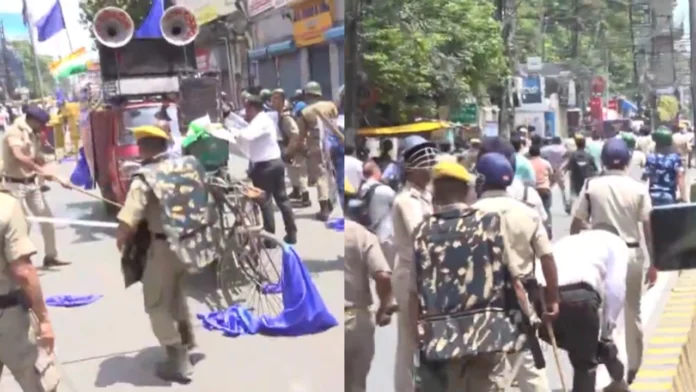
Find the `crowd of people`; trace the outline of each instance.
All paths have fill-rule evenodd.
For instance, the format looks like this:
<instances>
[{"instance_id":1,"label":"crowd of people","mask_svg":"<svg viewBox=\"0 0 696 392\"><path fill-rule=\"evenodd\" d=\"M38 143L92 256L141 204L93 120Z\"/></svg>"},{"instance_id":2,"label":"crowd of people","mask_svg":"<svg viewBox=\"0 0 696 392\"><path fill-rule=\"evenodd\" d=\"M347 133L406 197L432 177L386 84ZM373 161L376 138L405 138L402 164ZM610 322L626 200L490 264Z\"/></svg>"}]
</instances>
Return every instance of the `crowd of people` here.
<instances>
[{"instance_id":1,"label":"crowd of people","mask_svg":"<svg viewBox=\"0 0 696 392\"><path fill-rule=\"evenodd\" d=\"M396 155L391 140L382 141L380 154L371 159L363 152L346 151L345 172L346 255L345 290L346 326L345 391L364 391L374 351L375 326L387 325L397 313L397 347L395 355L394 383L396 391L502 391L514 381L521 391L550 391L542 357L537 340L556 341L558 347L567 351L573 368L572 392L595 392L597 366L604 364L612 380L606 391L628 391L643 361L643 331L640 310L642 294L656 282L658 272L651 264L650 210L654 207L686 201L685 168L691 165L693 132L685 127L641 129L604 138L600 133L578 133L566 140L559 137L544 138L521 127L508 140L492 137L468 140L466 148L451 150L451 145L437 145L417 135L402 139ZM570 234L551 245L553 188L559 186L566 212L571 215ZM612 334L623 311L627 362L621 362ZM374 280L377 296L376 317L371 316L370 278Z\"/></svg>"}]
</instances>

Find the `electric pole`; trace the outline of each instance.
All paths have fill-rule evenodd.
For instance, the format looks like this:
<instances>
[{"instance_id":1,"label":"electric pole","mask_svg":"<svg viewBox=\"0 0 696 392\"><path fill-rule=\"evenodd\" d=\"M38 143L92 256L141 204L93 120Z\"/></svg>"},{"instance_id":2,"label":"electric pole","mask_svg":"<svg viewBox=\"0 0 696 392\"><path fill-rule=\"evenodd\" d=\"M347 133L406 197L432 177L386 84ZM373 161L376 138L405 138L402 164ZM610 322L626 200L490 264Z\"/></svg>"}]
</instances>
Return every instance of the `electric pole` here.
<instances>
[{"instance_id":1,"label":"electric pole","mask_svg":"<svg viewBox=\"0 0 696 392\"><path fill-rule=\"evenodd\" d=\"M505 139L509 139L511 130L514 126L515 117L514 108L512 104L512 96L514 80L517 75L517 62L515 50L516 14L516 7L515 0L497 0L497 14L502 26L502 36L504 48L504 55L506 56L511 75L503 81L502 96L500 100L499 125L499 135Z\"/></svg>"},{"instance_id":2,"label":"electric pole","mask_svg":"<svg viewBox=\"0 0 696 392\"><path fill-rule=\"evenodd\" d=\"M359 34L359 24L361 13L361 7L363 0L349 0L345 17L346 21L345 52L345 65L346 71L344 97L345 129L345 145L351 147L355 147L355 141L359 124L358 112L359 108L359 93L360 89L358 44Z\"/></svg>"},{"instance_id":3,"label":"electric pole","mask_svg":"<svg viewBox=\"0 0 696 392\"><path fill-rule=\"evenodd\" d=\"M696 0L690 0L689 3L690 37L690 79L692 119L696 119Z\"/></svg>"}]
</instances>

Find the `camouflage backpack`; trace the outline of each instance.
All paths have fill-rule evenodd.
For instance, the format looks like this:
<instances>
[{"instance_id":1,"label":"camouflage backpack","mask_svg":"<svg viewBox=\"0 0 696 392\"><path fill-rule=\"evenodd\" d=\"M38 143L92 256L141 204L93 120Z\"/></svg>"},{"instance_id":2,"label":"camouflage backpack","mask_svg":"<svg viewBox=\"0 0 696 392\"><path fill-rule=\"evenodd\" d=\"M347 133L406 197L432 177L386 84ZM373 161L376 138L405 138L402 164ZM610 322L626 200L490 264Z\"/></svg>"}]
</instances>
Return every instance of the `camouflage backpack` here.
<instances>
[{"instance_id":1,"label":"camouflage backpack","mask_svg":"<svg viewBox=\"0 0 696 392\"><path fill-rule=\"evenodd\" d=\"M504 241L500 231L501 220L498 214L468 208L463 210L449 210L432 214L415 229L415 259L417 282L417 294L419 302L418 326L421 360L439 362L497 352L508 353L518 351L524 347L525 338L520 329L522 315L514 291L509 273L503 262Z\"/></svg>"},{"instance_id":2,"label":"camouflage backpack","mask_svg":"<svg viewBox=\"0 0 696 392\"><path fill-rule=\"evenodd\" d=\"M221 232L218 222L218 213L207 189L204 169L197 159L191 156L171 157L144 166L134 175L141 178L151 189L158 200L162 209L161 217L165 235L172 250L186 264L193 270L198 270L213 262L220 255Z\"/></svg>"}]
</instances>

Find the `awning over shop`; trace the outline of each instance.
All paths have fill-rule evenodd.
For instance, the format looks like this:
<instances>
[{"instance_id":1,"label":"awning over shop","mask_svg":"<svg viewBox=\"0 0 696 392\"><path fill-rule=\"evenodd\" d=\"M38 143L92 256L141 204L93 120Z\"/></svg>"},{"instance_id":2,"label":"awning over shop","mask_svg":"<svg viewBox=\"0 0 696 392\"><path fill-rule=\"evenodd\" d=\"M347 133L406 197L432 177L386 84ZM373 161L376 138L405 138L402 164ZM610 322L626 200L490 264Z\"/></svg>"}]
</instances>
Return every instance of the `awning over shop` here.
<instances>
[{"instance_id":1,"label":"awning over shop","mask_svg":"<svg viewBox=\"0 0 696 392\"><path fill-rule=\"evenodd\" d=\"M343 41L345 32L344 26L338 26L332 28L328 30L324 33L325 40L330 42L337 41Z\"/></svg>"},{"instance_id":2,"label":"awning over shop","mask_svg":"<svg viewBox=\"0 0 696 392\"><path fill-rule=\"evenodd\" d=\"M295 52L297 49L293 40L287 40L282 42L273 44L267 46L267 52L269 56L278 56Z\"/></svg>"},{"instance_id":3,"label":"awning over shop","mask_svg":"<svg viewBox=\"0 0 696 392\"><path fill-rule=\"evenodd\" d=\"M633 103L632 102L625 99L621 100L621 111L624 112L637 112L638 110L637 106Z\"/></svg>"},{"instance_id":4,"label":"awning over shop","mask_svg":"<svg viewBox=\"0 0 696 392\"><path fill-rule=\"evenodd\" d=\"M263 48L254 49L249 51L249 59L252 60L260 60L265 58L268 57L268 47L261 47Z\"/></svg>"}]
</instances>

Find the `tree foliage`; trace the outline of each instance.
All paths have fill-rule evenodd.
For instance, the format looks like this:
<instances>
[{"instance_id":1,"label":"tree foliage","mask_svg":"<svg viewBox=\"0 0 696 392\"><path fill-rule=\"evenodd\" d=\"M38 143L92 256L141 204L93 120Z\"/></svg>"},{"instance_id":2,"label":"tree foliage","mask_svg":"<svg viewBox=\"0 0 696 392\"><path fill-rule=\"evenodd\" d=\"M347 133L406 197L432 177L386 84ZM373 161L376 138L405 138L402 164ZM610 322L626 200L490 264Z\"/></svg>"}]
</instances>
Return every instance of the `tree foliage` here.
<instances>
[{"instance_id":1,"label":"tree foliage","mask_svg":"<svg viewBox=\"0 0 696 392\"><path fill-rule=\"evenodd\" d=\"M499 82L508 72L503 52L500 24L493 17L495 12L493 2L474 0L378 0L365 5L361 23L360 49L361 66L367 76L369 85L380 92L379 118L390 124L412 121L416 117L437 117L437 107L446 105L455 106L468 98L482 95L488 85Z\"/></svg>"},{"instance_id":2,"label":"tree foliage","mask_svg":"<svg viewBox=\"0 0 696 392\"><path fill-rule=\"evenodd\" d=\"M624 0L518 0L517 60L524 63L529 56L541 56L546 63L561 63L567 65L572 70L589 75L606 75L608 69L609 80L608 87L612 93L632 94L637 88L633 82L633 60L630 29L629 11L630 1ZM574 47L573 34L576 29L578 33L577 48Z\"/></svg>"},{"instance_id":3,"label":"tree foliage","mask_svg":"<svg viewBox=\"0 0 696 392\"><path fill-rule=\"evenodd\" d=\"M148 0L82 0L80 3L80 8L82 12L81 19L81 23L86 27L91 27L92 22L96 13L103 8L108 7L115 7L123 9L130 15L134 22L136 27L140 25L140 24L147 15L152 5L152 1Z\"/></svg>"},{"instance_id":4,"label":"tree foliage","mask_svg":"<svg viewBox=\"0 0 696 392\"><path fill-rule=\"evenodd\" d=\"M31 91L31 96L36 97L40 97L40 88L36 74L36 64L34 60L31 44L27 41L18 40L10 43L21 60L25 73L28 86L25 86ZM38 56L38 62L41 79L43 83L43 94L52 93L55 89L55 81L49 71L49 66L53 60L50 56Z\"/></svg>"}]
</instances>

